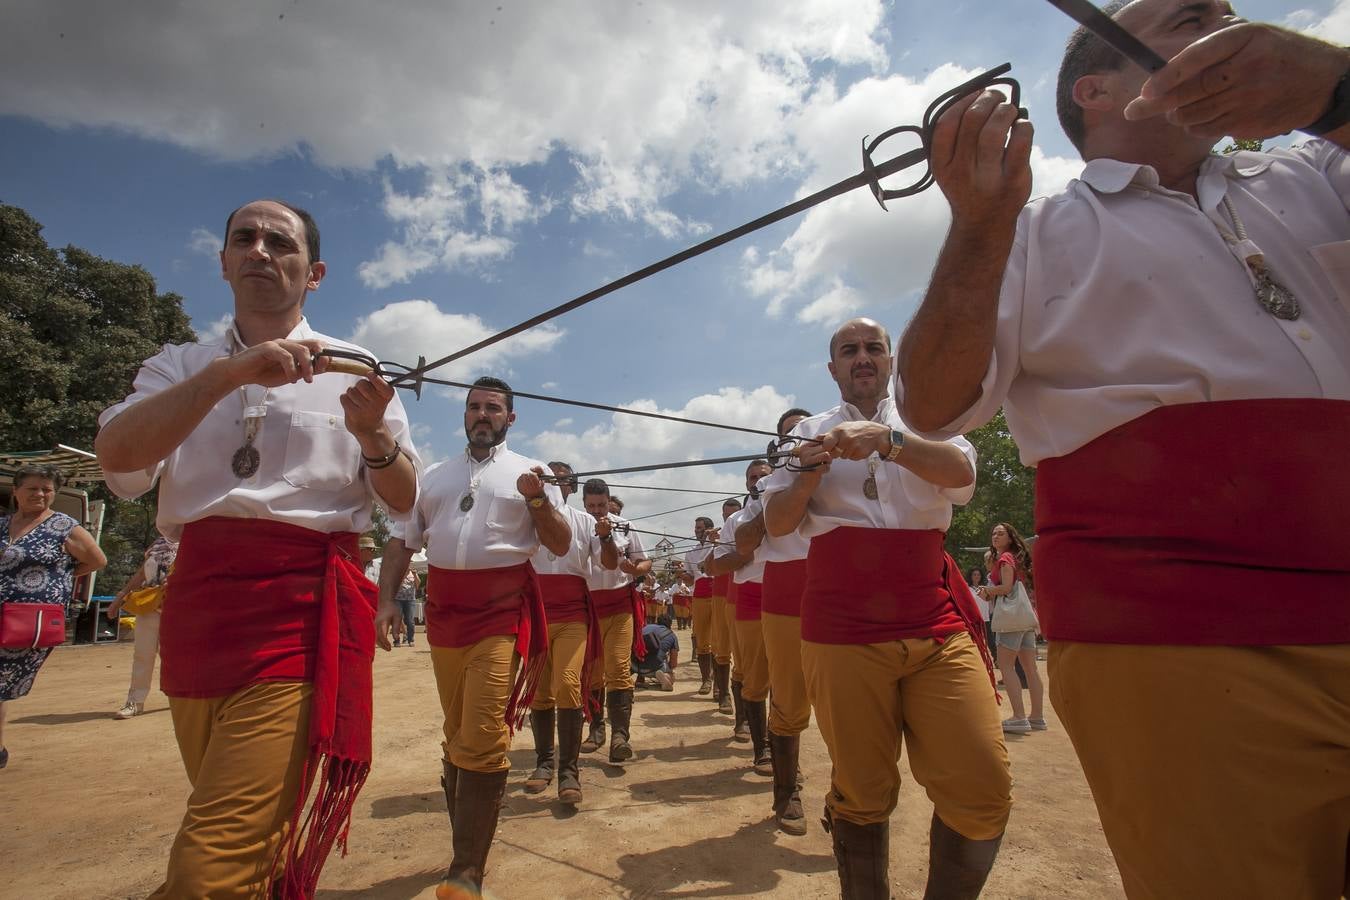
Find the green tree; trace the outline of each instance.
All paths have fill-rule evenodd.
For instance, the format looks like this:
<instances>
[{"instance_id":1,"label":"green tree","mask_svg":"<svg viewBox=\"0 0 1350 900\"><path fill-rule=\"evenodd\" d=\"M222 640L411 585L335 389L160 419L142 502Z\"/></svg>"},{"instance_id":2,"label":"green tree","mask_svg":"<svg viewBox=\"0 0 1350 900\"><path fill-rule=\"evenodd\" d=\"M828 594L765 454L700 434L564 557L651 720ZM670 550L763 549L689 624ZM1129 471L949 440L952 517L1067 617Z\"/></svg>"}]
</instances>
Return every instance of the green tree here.
<instances>
[{"instance_id":1,"label":"green tree","mask_svg":"<svg viewBox=\"0 0 1350 900\"><path fill-rule=\"evenodd\" d=\"M1239 151L1260 152L1263 148L1263 140L1259 139L1245 139L1233 138L1232 143L1224 147L1221 152L1225 155L1230 155Z\"/></svg>"},{"instance_id":2,"label":"green tree","mask_svg":"<svg viewBox=\"0 0 1350 900\"><path fill-rule=\"evenodd\" d=\"M975 496L969 504L955 509L952 524L947 535L947 548L964 570L982 563L983 549L988 547L990 530L999 522L1009 522L1026 537L1034 532L1034 504L1035 470L1022 465L1002 410L990 422L965 436L975 446L978 456ZM981 548L967 551L962 548Z\"/></svg>"},{"instance_id":3,"label":"green tree","mask_svg":"<svg viewBox=\"0 0 1350 900\"><path fill-rule=\"evenodd\" d=\"M14 451L49 449L60 443L91 450L99 412L128 394L141 362L156 353L163 344L196 340L178 294L158 292L154 278L143 267L108 261L73 245L54 251L42 236L42 226L21 208L0 204L0 397L0 448ZM154 537L154 496L131 502L118 500L102 487L90 493L97 499L107 500L103 545L111 563L101 576L101 589L116 589L139 563L143 550Z\"/></svg>"}]
</instances>

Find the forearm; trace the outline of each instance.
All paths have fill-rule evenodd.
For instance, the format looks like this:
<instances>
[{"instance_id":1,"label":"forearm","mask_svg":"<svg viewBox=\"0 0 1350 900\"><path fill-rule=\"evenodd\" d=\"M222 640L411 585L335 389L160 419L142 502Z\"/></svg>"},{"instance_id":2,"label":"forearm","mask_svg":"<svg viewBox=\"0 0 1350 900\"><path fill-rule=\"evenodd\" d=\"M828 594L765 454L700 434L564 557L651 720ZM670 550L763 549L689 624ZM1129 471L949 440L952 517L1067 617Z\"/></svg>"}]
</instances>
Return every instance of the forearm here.
<instances>
[{"instance_id":1,"label":"forearm","mask_svg":"<svg viewBox=\"0 0 1350 900\"><path fill-rule=\"evenodd\" d=\"M407 513L416 501L417 485L416 469L410 458L401 451L393 463L385 467L374 469L367 467L371 487L385 504L394 512ZM396 441L383 429L382 433L358 438L363 456L370 458L382 458L392 452Z\"/></svg>"},{"instance_id":2,"label":"forearm","mask_svg":"<svg viewBox=\"0 0 1350 900\"><path fill-rule=\"evenodd\" d=\"M817 482L799 475L787 489L769 497L765 504L764 521L768 535L778 537L796 532L804 517Z\"/></svg>"},{"instance_id":3,"label":"forearm","mask_svg":"<svg viewBox=\"0 0 1350 900\"><path fill-rule=\"evenodd\" d=\"M1005 269L1013 244L1016 219L1002 224L980 223L967 226L954 221L945 241L923 302L900 341L898 367L904 386L903 417L919 431L935 431L949 424L977 401L993 353L999 298Z\"/></svg>"},{"instance_id":4,"label":"forearm","mask_svg":"<svg viewBox=\"0 0 1350 900\"><path fill-rule=\"evenodd\" d=\"M737 552L744 556L751 556L761 544L765 536L764 517L762 513L736 529L735 542Z\"/></svg>"},{"instance_id":5,"label":"forearm","mask_svg":"<svg viewBox=\"0 0 1350 900\"><path fill-rule=\"evenodd\" d=\"M152 467L172 454L197 427L210 410L236 387L227 376L225 369L226 360L217 360L195 375L166 390L130 406L102 428L95 439L95 451L103 470L116 473L134 472Z\"/></svg>"},{"instance_id":6,"label":"forearm","mask_svg":"<svg viewBox=\"0 0 1350 900\"><path fill-rule=\"evenodd\" d=\"M559 556L565 556L568 551L571 538L571 530L568 523L557 509L546 502L538 507L527 505L540 541L549 551Z\"/></svg>"},{"instance_id":7,"label":"forearm","mask_svg":"<svg viewBox=\"0 0 1350 900\"><path fill-rule=\"evenodd\" d=\"M943 488L961 488L974 482L975 474L969 460L959 447L947 442L932 441L912 435L906 435L904 444L896 463L913 472L925 481Z\"/></svg>"},{"instance_id":8,"label":"forearm","mask_svg":"<svg viewBox=\"0 0 1350 900\"><path fill-rule=\"evenodd\" d=\"M749 562L750 558L733 551L733 552L717 558L711 558L705 562L705 571L710 575L715 577L730 574L741 568Z\"/></svg>"},{"instance_id":9,"label":"forearm","mask_svg":"<svg viewBox=\"0 0 1350 900\"><path fill-rule=\"evenodd\" d=\"M392 538L386 544L380 568L379 597L382 603L394 603L398 589L406 575L413 553L400 538Z\"/></svg>"}]
</instances>

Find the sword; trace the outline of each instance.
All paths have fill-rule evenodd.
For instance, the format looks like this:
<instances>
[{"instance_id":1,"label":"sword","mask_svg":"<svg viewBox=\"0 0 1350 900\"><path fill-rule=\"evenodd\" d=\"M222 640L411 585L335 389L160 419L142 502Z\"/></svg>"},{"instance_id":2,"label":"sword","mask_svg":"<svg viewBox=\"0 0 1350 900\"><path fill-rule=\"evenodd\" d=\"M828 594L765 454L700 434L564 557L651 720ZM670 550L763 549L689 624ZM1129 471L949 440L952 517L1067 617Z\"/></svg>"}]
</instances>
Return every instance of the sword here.
<instances>
[{"instance_id":1,"label":"sword","mask_svg":"<svg viewBox=\"0 0 1350 900\"><path fill-rule=\"evenodd\" d=\"M1164 67L1167 61L1109 17L1088 0L1048 0L1051 4L1078 22L1113 49L1149 73L1153 73Z\"/></svg>"}]
</instances>

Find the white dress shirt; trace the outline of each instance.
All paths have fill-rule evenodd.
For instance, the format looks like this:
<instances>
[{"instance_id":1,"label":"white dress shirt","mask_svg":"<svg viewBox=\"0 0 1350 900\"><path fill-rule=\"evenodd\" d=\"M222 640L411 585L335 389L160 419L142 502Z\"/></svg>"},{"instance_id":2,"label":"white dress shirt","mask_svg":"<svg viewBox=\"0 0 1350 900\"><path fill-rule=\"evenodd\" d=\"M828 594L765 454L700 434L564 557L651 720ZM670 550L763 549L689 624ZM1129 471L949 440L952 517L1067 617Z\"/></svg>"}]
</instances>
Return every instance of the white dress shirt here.
<instances>
[{"instance_id":1,"label":"white dress shirt","mask_svg":"<svg viewBox=\"0 0 1350 900\"><path fill-rule=\"evenodd\" d=\"M516 488L517 477L544 463L513 453L505 441L491 448L485 461L476 461L466 450L425 473L418 502L406 527L405 543L414 551L425 546L429 564L444 569L489 569L518 565L529 560L541 545L525 499ZM559 487L545 483L544 488L549 503L555 507L563 505ZM475 501L467 512L461 509L462 500L471 493Z\"/></svg>"},{"instance_id":2,"label":"white dress shirt","mask_svg":"<svg viewBox=\"0 0 1350 900\"><path fill-rule=\"evenodd\" d=\"M693 547L684 554L685 570L699 579L712 577L703 573L699 567L704 563L714 546L712 542L706 542Z\"/></svg>"},{"instance_id":3,"label":"white dress shirt","mask_svg":"<svg viewBox=\"0 0 1350 900\"><path fill-rule=\"evenodd\" d=\"M966 432L988 421L1002 405L1025 465L1072 452L1105 432L1163 405L1261 398L1350 398L1350 156L1327 141L1313 140L1294 149L1210 157L1200 169L1196 198L1161 187L1154 168L1106 159L1092 160L1063 193L1030 204L1022 211L1001 294L994 352L977 402L936 436ZM1303 315L1295 321L1279 320L1259 306L1243 256L1259 249L1273 277L1297 296ZM1250 242L1235 248L1221 236L1219 225L1236 232L1222 201L1226 195L1246 228Z\"/></svg>"},{"instance_id":4,"label":"white dress shirt","mask_svg":"<svg viewBox=\"0 0 1350 900\"><path fill-rule=\"evenodd\" d=\"M557 555L541 544L531 560L536 573L542 575L572 575L589 578L594 568L602 568L601 557L602 545L594 533L595 519L587 512L571 506L564 501L559 510L568 523L572 531L568 552L562 556Z\"/></svg>"},{"instance_id":5,"label":"white dress shirt","mask_svg":"<svg viewBox=\"0 0 1350 900\"><path fill-rule=\"evenodd\" d=\"M773 562L788 562L805 559L809 553L810 539L802 534L800 528L787 535L776 537L770 535L766 532L756 552L756 558L763 565ZM762 511L763 505L763 492L771 475L760 479L756 485L762 495L755 501Z\"/></svg>"},{"instance_id":6,"label":"white dress shirt","mask_svg":"<svg viewBox=\"0 0 1350 900\"><path fill-rule=\"evenodd\" d=\"M359 380L358 376L327 372L308 384L304 381L269 389L253 384L222 399L173 453L156 465L131 473L105 473L105 481L116 495L129 499L143 495L159 481L157 529L171 540L178 540L186 523L212 516L260 518L284 522L324 533L366 531L370 528L374 490L357 441L346 429L340 397ZM229 334L215 341L167 345L143 364L134 381L132 394L99 415L101 427L130 407L192 377L242 344L232 326ZM250 478L239 478L232 470L232 456L244 443L244 406L262 406L266 409L253 445L259 453L259 468ZM385 410L385 425L420 471L422 462L414 449L402 400L396 395ZM287 340L319 340L326 346L366 353L364 349L313 331L303 317ZM390 509L393 520L407 517Z\"/></svg>"},{"instance_id":7,"label":"white dress shirt","mask_svg":"<svg viewBox=\"0 0 1350 900\"><path fill-rule=\"evenodd\" d=\"M964 505L974 495L975 483L962 488L942 488L924 480L906 468L873 454L870 460L835 459L812 495L798 531L806 539L846 526L915 530L947 530L951 521L953 504ZM845 403L829 411L803 420L792 430L795 437L818 437L846 421L867 421L866 417L852 404ZM775 494L789 487L800 474L784 467L775 470L762 485L762 497L765 504ZM913 432L901 419L892 400L884 398L871 421L887 424L893 430ZM976 453L972 445L962 437L954 437L946 441L961 449L975 471ZM864 483L870 472L876 481L878 498L872 501L864 495Z\"/></svg>"},{"instance_id":8,"label":"white dress shirt","mask_svg":"<svg viewBox=\"0 0 1350 900\"><path fill-rule=\"evenodd\" d=\"M763 508L762 501L758 498L752 498L744 506L725 521L721 530L719 542L714 551L714 558L721 559L736 552L735 537L737 529L762 513ZM748 563L732 572L732 582L739 584L747 582L762 582L765 562L761 557L760 544Z\"/></svg>"},{"instance_id":9,"label":"white dress shirt","mask_svg":"<svg viewBox=\"0 0 1350 900\"><path fill-rule=\"evenodd\" d=\"M595 565L587 581L591 591L622 588L634 579L620 568L612 570L605 569L599 565ZM634 562L648 559L639 534L635 532L624 534L615 529L612 534L620 560L626 558ZM613 525L627 524L628 520L612 514L607 517Z\"/></svg>"}]
</instances>

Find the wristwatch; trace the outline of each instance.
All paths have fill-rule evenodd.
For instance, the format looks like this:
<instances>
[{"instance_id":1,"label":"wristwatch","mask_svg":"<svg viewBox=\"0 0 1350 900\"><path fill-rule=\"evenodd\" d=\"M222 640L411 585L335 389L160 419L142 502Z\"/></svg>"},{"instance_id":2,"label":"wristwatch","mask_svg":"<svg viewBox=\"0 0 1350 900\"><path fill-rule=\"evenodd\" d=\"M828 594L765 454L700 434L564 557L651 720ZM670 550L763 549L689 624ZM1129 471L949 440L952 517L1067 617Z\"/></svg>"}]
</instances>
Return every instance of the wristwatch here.
<instances>
[{"instance_id":1,"label":"wristwatch","mask_svg":"<svg viewBox=\"0 0 1350 900\"><path fill-rule=\"evenodd\" d=\"M892 430L890 433L891 448L884 458L891 462L895 462L899 457L904 444L904 433L898 430Z\"/></svg>"},{"instance_id":2,"label":"wristwatch","mask_svg":"<svg viewBox=\"0 0 1350 900\"><path fill-rule=\"evenodd\" d=\"M547 503L546 495L539 495L541 496L527 499L528 506L534 509L538 509L545 506Z\"/></svg>"},{"instance_id":3,"label":"wristwatch","mask_svg":"<svg viewBox=\"0 0 1350 900\"><path fill-rule=\"evenodd\" d=\"M1336 83L1329 108L1319 119L1309 125L1299 129L1309 134L1320 136L1335 130L1350 121L1350 69Z\"/></svg>"}]
</instances>

